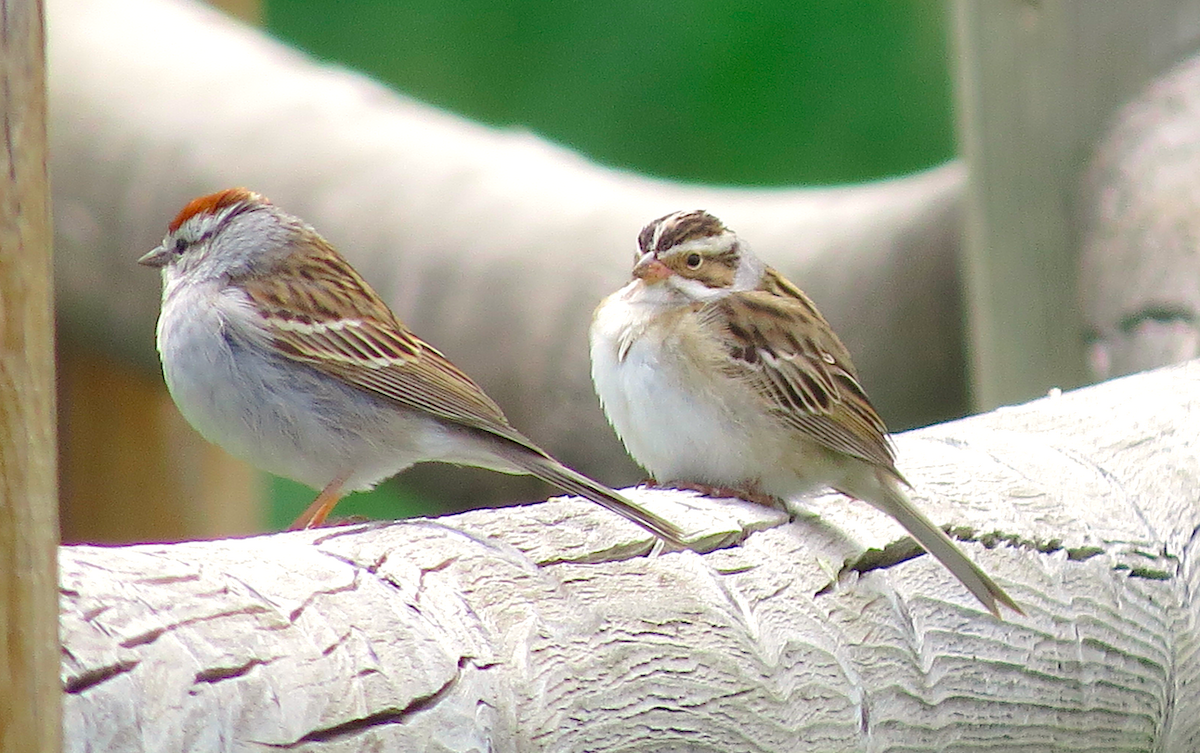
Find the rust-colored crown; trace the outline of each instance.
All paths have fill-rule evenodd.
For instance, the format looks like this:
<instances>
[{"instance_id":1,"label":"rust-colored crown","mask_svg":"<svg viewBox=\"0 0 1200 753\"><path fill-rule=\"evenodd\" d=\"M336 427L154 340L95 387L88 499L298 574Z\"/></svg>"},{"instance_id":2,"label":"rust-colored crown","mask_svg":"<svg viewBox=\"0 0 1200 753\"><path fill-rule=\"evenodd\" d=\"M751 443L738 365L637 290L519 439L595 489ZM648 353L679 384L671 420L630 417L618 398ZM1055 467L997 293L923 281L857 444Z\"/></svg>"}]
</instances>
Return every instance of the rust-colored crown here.
<instances>
[{"instance_id":1,"label":"rust-colored crown","mask_svg":"<svg viewBox=\"0 0 1200 753\"><path fill-rule=\"evenodd\" d=\"M187 221L198 214L206 213L215 214L221 210L240 203L249 202L269 203L264 197L241 187L234 187L194 199L187 204L172 221L169 226L169 232L174 233Z\"/></svg>"}]
</instances>

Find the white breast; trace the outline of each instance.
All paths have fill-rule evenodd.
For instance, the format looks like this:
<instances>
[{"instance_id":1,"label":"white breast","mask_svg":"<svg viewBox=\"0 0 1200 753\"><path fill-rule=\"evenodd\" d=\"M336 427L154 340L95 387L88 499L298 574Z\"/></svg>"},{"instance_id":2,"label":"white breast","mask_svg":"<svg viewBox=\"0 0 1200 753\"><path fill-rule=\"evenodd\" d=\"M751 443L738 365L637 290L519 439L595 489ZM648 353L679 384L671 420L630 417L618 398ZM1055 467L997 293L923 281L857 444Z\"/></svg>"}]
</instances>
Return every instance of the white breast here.
<instances>
[{"instance_id":1,"label":"white breast","mask_svg":"<svg viewBox=\"0 0 1200 753\"><path fill-rule=\"evenodd\" d=\"M261 469L320 489L341 473L350 473L345 490L364 489L429 455L421 443L438 438L425 421L386 409L377 401L301 365L270 355L264 343L254 344L251 329L236 320L251 316L230 310L246 304L242 296L214 284L168 287L157 332L166 383L181 413L206 438Z\"/></svg>"},{"instance_id":2,"label":"white breast","mask_svg":"<svg viewBox=\"0 0 1200 753\"><path fill-rule=\"evenodd\" d=\"M689 360L689 351L681 347L680 338L699 331L686 326L661 327L659 314L665 306L658 293L639 281L634 281L602 302L594 317L590 333L593 382L607 417L633 458L661 482L683 480L729 487L757 479L751 431L738 418L746 416L746 408L735 404L740 396L720 387L721 376L705 374L699 365Z\"/></svg>"}]
</instances>

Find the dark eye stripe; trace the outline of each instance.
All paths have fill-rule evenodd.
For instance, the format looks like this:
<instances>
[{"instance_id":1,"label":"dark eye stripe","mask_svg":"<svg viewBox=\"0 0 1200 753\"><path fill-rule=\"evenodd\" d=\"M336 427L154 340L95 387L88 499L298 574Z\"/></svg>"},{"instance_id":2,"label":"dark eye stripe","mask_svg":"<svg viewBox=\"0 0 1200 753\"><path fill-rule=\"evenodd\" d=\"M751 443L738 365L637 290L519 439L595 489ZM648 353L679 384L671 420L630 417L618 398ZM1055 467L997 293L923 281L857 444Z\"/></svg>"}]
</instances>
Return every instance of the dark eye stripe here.
<instances>
[{"instance_id":1,"label":"dark eye stripe","mask_svg":"<svg viewBox=\"0 0 1200 753\"><path fill-rule=\"evenodd\" d=\"M690 252L685 255L680 254L675 256L688 271L724 269L732 272L736 271L738 264L738 258L735 253L725 252L713 255L704 253ZM693 257L696 257L696 263L693 263Z\"/></svg>"}]
</instances>

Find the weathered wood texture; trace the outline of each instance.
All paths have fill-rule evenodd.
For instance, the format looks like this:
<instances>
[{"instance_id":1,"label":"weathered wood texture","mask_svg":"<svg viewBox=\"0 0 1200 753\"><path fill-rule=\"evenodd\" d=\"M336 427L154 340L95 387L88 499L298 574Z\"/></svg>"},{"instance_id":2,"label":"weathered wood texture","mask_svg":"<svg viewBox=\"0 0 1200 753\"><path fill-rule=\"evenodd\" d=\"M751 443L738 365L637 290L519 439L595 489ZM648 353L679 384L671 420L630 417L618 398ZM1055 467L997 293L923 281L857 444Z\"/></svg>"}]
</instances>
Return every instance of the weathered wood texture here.
<instances>
[{"instance_id":1,"label":"weathered wood texture","mask_svg":"<svg viewBox=\"0 0 1200 753\"><path fill-rule=\"evenodd\" d=\"M1080 287L1081 305L1089 333L1089 363L1093 378L1103 379L1200 356L1200 57L1192 57L1157 78L1120 111L1099 145L1085 176L1079 205L1081 234Z\"/></svg>"},{"instance_id":2,"label":"weathered wood texture","mask_svg":"<svg viewBox=\"0 0 1200 753\"><path fill-rule=\"evenodd\" d=\"M857 187L815 190L734 190L681 185L605 169L523 131L485 128L405 98L349 71L323 66L202 6L164 0L50 0L50 51L60 324L67 340L80 340L158 373L152 332L158 308L158 279L133 260L160 240L170 217L193 195L236 184L252 186L311 222L343 250L409 325L445 352L503 406L512 423L566 462L616 484L641 478L604 421L590 385L585 334L594 304L628 280L637 231L650 219L678 208L705 207L724 219L770 260L810 292L851 347L872 396L893 426L934 421L966 410L956 257L962 170L952 165L905 179ZM413 469L439 499L512 500L547 492L497 474L455 475Z\"/></svg>"},{"instance_id":3,"label":"weathered wood texture","mask_svg":"<svg viewBox=\"0 0 1200 753\"><path fill-rule=\"evenodd\" d=\"M645 557L651 543L635 526L575 500L442 518L214 542L107 549L75 547L62 550L65 733L69 750L152 751L319 750L534 751L1059 750L1194 751L1200 747L1194 534L1200 524L1200 360L900 436L898 456L921 504L938 520L957 524L996 546L964 545L1029 613L995 621L932 559L924 556L818 593L846 558L899 537L900 528L862 503L829 494L806 502L813 512L789 523L780 511L667 491L639 492L640 499L712 541L730 532L749 532L741 546Z\"/></svg>"},{"instance_id":4,"label":"weathered wood texture","mask_svg":"<svg viewBox=\"0 0 1200 753\"><path fill-rule=\"evenodd\" d=\"M1200 5L1194 0L1145 0L1134 2L955 0L955 56L960 147L971 176L966 203L967 240L963 267L967 306L972 384L977 407L984 408L1030 398L1053 386L1080 385L1086 378L1083 331L1076 292L1078 233L1071 214L1080 175L1093 143L1116 110L1157 74L1194 50L1200 38Z\"/></svg>"},{"instance_id":5,"label":"weathered wood texture","mask_svg":"<svg viewBox=\"0 0 1200 753\"><path fill-rule=\"evenodd\" d=\"M54 414L54 369L50 215L47 158L44 30L41 2L0 0L0 319L0 749L3 753L52 752L59 750L60 698L53 674L59 659L55 597L57 530Z\"/></svg>"}]
</instances>

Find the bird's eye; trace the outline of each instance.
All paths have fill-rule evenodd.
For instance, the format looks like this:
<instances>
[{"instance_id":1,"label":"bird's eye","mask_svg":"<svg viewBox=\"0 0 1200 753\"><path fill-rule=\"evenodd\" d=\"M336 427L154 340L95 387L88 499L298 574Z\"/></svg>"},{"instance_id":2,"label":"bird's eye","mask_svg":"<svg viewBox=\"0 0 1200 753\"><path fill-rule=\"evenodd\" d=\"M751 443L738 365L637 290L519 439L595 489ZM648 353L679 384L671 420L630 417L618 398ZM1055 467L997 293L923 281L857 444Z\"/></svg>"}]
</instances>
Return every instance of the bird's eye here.
<instances>
[{"instance_id":1,"label":"bird's eye","mask_svg":"<svg viewBox=\"0 0 1200 753\"><path fill-rule=\"evenodd\" d=\"M696 270L702 265L702 258L700 254L696 253L690 253L685 260L686 265L689 269Z\"/></svg>"},{"instance_id":2,"label":"bird's eye","mask_svg":"<svg viewBox=\"0 0 1200 753\"><path fill-rule=\"evenodd\" d=\"M188 244L187 240L179 236L174 243L173 250L175 254L180 255L186 251Z\"/></svg>"}]
</instances>

